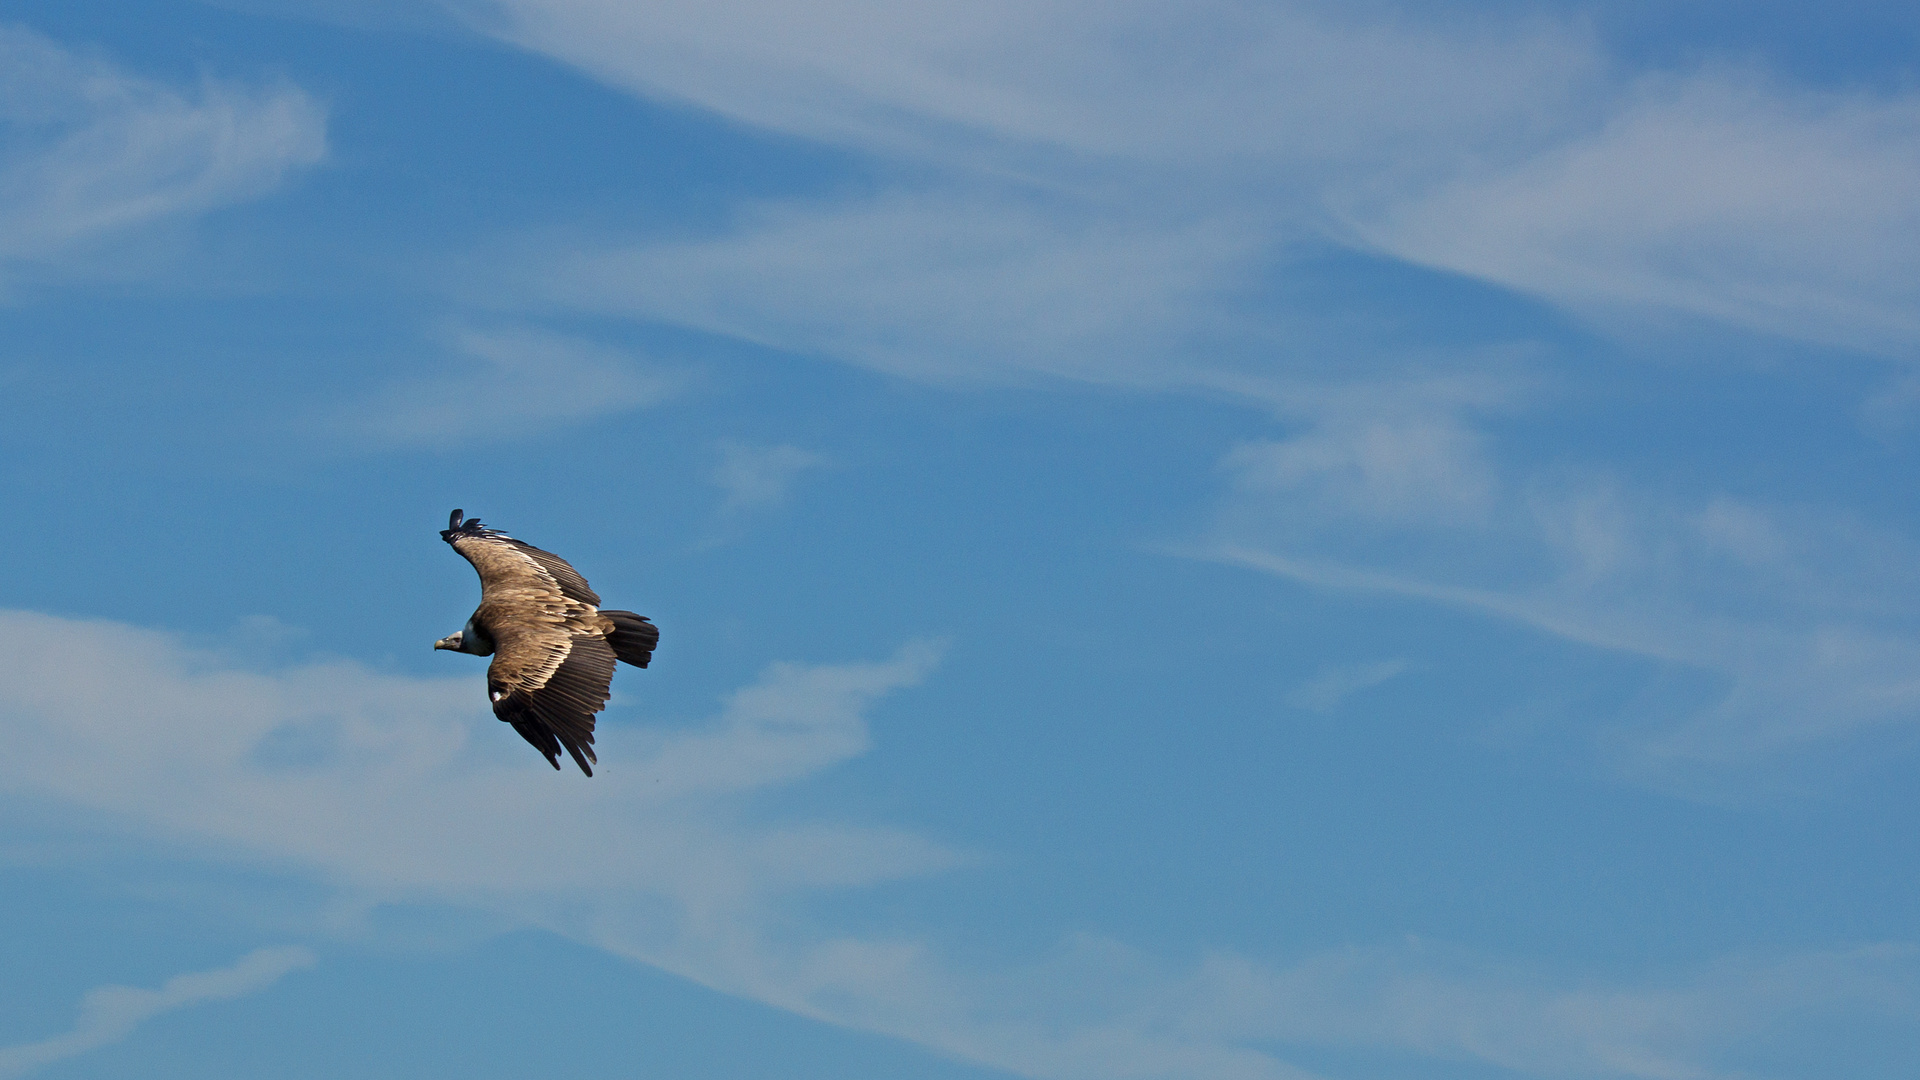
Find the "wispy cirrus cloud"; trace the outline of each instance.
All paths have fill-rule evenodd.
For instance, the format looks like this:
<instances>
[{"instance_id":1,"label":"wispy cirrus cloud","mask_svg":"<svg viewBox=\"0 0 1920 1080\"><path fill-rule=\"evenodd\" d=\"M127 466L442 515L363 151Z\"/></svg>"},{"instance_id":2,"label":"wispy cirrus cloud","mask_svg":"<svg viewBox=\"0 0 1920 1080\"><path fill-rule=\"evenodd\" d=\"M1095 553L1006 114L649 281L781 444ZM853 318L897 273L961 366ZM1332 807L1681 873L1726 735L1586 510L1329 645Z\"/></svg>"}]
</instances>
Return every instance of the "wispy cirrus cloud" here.
<instances>
[{"instance_id":1,"label":"wispy cirrus cloud","mask_svg":"<svg viewBox=\"0 0 1920 1080\"><path fill-rule=\"evenodd\" d=\"M319 163L327 153L325 108L307 93L285 81L258 87L208 77L193 87L176 87L124 71L103 58L75 53L22 26L0 26L0 266L59 258L138 226L261 196L279 186L289 173Z\"/></svg>"},{"instance_id":2,"label":"wispy cirrus cloud","mask_svg":"<svg viewBox=\"0 0 1920 1080\"><path fill-rule=\"evenodd\" d=\"M1180 382L1166 357L1177 340L1226 319L1206 305L1258 251L1264 232L1258 223L1088 217L1075 211L1047 212L1006 191L974 187L963 190L890 194L876 199L826 205L779 204L747 209L728 234L680 242L611 244L603 240L566 241L519 253L510 263L528 272L499 275L496 286L535 306L668 321L761 344L937 382L1019 378L1036 373L1109 382Z\"/></svg>"},{"instance_id":3,"label":"wispy cirrus cloud","mask_svg":"<svg viewBox=\"0 0 1920 1080\"><path fill-rule=\"evenodd\" d=\"M1638 310L1668 311L1798 339L1904 357L1919 340L1920 204L1912 178L1920 172L1920 94L1835 93L1797 89L1750 70L1708 70L1683 77L1649 77L1625 92L1604 124L1523 158L1465 171L1437 187L1356 214L1350 219L1362 237L1393 255L1541 295L1604 320Z\"/></svg>"},{"instance_id":4,"label":"wispy cirrus cloud","mask_svg":"<svg viewBox=\"0 0 1920 1080\"><path fill-rule=\"evenodd\" d=\"M655 405L675 396L685 386L685 377L623 349L534 327L510 326L484 328L462 327L449 331L437 374L394 382L323 420L321 425L338 439L383 447L414 444L469 445L518 438L569 424Z\"/></svg>"},{"instance_id":5,"label":"wispy cirrus cloud","mask_svg":"<svg viewBox=\"0 0 1920 1080\"><path fill-rule=\"evenodd\" d=\"M1182 1026L1246 1038L1297 1041L1326 1046L1396 1048L1444 1060L1475 1062L1530 1077L1599 1077L1644 1080L1731 1080L1766 1058L1768 1043L1796 1030L1803 1033L1838 1015L1900 1031L1920 1018L1920 949L1902 943L1761 959L1737 958L1706 964L1637 986L1594 981L1578 984L1439 944L1415 940L1401 946L1355 948L1317 955L1289 968L1266 968L1227 954L1208 958L1193 975ZM1830 1049L1844 1060L1848 1052L1843 1038L1831 1038Z\"/></svg>"},{"instance_id":6,"label":"wispy cirrus cloud","mask_svg":"<svg viewBox=\"0 0 1920 1080\"><path fill-rule=\"evenodd\" d=\"M142 1024L158 1015L207 1002L230 1000L265 990L293 971L312 966L317 960L311 951L300 946L257 949L227 968L187 973L170 978L156 990L124 986L105 986L88 991L82 1000L79 1017L72 1031L38 1042L0 1047L0 1077L24 1076L45 1066L124 1040Z\"/></svg>"},{"instance_id":7,"label":"wispy cirrus cloud","mask_svg":"<svg viewBox=\"0 0 1920 1080\"><path fill-rule=\"evenodd\" d=\"M1288 695L1287 703L1313 712L1330 713L1351 696L1394 679L1406 672L1411 665L1401 658L1367 663L1335 666L1323 669Z\"/></svg>"},{"instance_id":8,"label":"wispy cirrus cloud","mask_svg":"<svg viewBox=\"0 0 1920 1080\"><path fill-rule=\"evenodd\" d=\"M1663 311L1820 343L1894 354L1920 341L1910 289L1920 230L1910 179L1920 158L1920 94L1809 88L1750 66L1635 71L1574 22L1247 3L841 4L792 9L755 0L638 6L594 0L497 0L460 6L476 26L644 96L698 105L749 124L935 167L866 200L762 208L722 236L553 253L570 304L659 318L914 375L1046 373L1097 379L1180 383L1214 351L1194 336L1229 320L1230 298L1280 267L1297 241L1331 242L1487 280L1605 321ZM1287 350L1271 349L1269 373L1289 367ZM1242 344L1276 328L1239 324Z\"/></svg>"},{"instance_id":9,"label":"wispy cirrus cloud","mask_svg":"<svg viewBox=\"0 0 1920 1080\"><path fill-rule=\"evenodd\" d=\"M1324 588L1393 594L1506 619L1594 648L1646 658L1655 672L1684 673L1690 689L1635 698L1620 715L1594 721L1594 731L1624 771L1659 785L1713 797L1732 797L1752 784L1798 786L1858 741L1920 724L1920 632L1909 616L1920 587L1912 542L1836 511L1758 503L1725 495L1659 495L1606 472L1579 474L1510 465L1477 438L1432 434L1454 430L1458 417L1443 415L1385 434L1365 426L1245 443L1222 462L1234 484L1211 534L1190 552Z\"/></svg>"},{"instance_id":10,"label":"wispy cirrus cloud","mask_svg":"<svg viewBox=\"0 0 1920 1080\"><path fill-rule=\"evenodd\" d=\"M1189 177L1230 164L1392 162L1416 147L1460 146L1499 133L1532 137L1561 123L1571 95L1604 76L1604 60L1586 33L1538 19L1509 23L1346 17L1304 4L1084 2L949 4L928 0L893 5L860 0L796 9L759 0L638 7L605 0L492 0L460 5L479 27L637 93L692 103L758 127L885 152L1061 176L1099 177L1102 160L1164 165Z\"/></svg>"}]
</instances>

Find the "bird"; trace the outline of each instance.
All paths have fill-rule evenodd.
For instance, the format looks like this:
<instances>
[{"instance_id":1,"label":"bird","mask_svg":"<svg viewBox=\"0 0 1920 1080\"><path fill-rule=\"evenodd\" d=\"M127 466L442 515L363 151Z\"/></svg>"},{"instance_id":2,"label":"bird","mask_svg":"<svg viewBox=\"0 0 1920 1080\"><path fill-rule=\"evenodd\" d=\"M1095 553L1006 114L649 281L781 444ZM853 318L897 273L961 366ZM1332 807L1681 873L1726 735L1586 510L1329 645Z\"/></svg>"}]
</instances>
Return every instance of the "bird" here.
<instances>
[{"instance_id":1,"label":"bird","mask_svg":"<svg viewBox=\"0 0 1920 1080\"><path fill-rule=\"evenodd\" d=\"M600 598L574 568L562 558L492 529L454 509L441 538L475 567L482 584L481 602L460 631L436 641L434 649L493 657L487 672L488 696L497 719L509 724L559 771L562 746L586 776L593 776L595 715L605 706L616 661L647 668L660 636L650 619L628 611L599 609Z\"/></svg>"}]
</instances>

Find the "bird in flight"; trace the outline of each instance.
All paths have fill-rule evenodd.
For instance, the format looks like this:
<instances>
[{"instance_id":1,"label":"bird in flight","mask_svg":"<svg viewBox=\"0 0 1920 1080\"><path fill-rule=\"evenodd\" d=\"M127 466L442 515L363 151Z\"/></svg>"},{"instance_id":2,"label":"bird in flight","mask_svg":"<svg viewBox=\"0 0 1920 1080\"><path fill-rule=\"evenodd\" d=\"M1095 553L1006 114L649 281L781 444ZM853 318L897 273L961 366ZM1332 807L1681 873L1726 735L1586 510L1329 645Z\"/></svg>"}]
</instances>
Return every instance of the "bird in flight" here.
<instances>
[{"instance_id":1,"label":"bird in flight","mask_svg":"<svg viewBox=\"0 0 1920 1080\"><path fill-rule=\"evenodd\" d=\"M595 716L606 704L616 660L646 668L660 636L650 619L627 611L599 609L600 598L572 566L559 557L486 527L455 509L441 537L476 568L482 584L482 600L461 631L437 641L433 648L493 657L487 673L488 694L497 718L509 724L559 770L559 752L563 746L587 777L592 775Z\"/></svg>"}]
</instances>

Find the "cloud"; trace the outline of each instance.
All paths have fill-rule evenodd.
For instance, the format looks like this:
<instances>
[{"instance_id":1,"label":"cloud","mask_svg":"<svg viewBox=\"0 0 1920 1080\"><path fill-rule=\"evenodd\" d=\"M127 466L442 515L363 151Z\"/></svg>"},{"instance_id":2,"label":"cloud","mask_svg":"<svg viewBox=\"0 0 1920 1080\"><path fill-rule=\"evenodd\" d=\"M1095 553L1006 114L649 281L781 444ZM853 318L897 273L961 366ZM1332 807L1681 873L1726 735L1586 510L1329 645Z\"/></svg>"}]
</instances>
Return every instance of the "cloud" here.
<instances>
[{"instance_id":1,"label":"cloud","mask_svg":"<svg viewBox=\"0 0 1920 1080\"><path fill-rule=\"evenodd\" d=\"M265 990L290 972L312 966L317 960L308 949L297 947L255 949L228 968L177 975L155 990L123 986L106 986L89 991L83 998L79 1020L71 1031L43 1041L0 1048L0 1077L22 1076L44 1066L123 1040L146 1021L158 1015L205 1002L230 1000Z\"/></svg>"},{"instance_id":2,"label":"cloud","mask_svg":"<svg viewBox=\"0 0 1920 1080\"><path fill-rule=\"evenodd\" d=\"M280 185L289 172L318 163L326 155L325 110L302 90L283 82L255 88L207 77L193 89L180 89L127 73L104 60L78 55L25 28L0 26L0 195L0 264L48 260L143 224L258 197Z\"/></svg>"},{"instance_id":3,"label":"cloud","mask_svg":"<svg viewBox=\"0 0 1920 1080\"><path fill-rule=\"evenodd\" d=\"M786 444L764 447L753 446L731 441L724 441L719 444L721 459L711 477L727 496L722 510L733 513L777 505L785 501L795 479L804 471L825 465L826 459L817 454Z\"/></svg>"},{"instance_id":4,"label":"cloud","mask_svg":"<svg viewBox=\"0 0 1920 1080\"><path fill-rule=\"evenodd\" d=\"M1497 283L1614 325L1670 314L1894 356L1920 340L1914 290L1920 223L1909 180L1920 165L1920 94L1816 90L1754 68L1632 69L1574 21L1380 12L1342 13L1300 3L876 3L860 0L796 8L759 0L637 5L601 0L498 0L460 5L474 26L647 98L692 104L749 124L915 165L868 199L752 209L722 236L665 242L593 243L537 261L558 279L521 290L587 310L625 312L929 379L1036 372L1095 380L1189 387L1226 352L1265 344L1268 375L1298 362L1287 324L1251 316L1234 302L1250 290L1311 275L1290 262L1299 245L1331 243Z\"/></svg>"},{"instance_id":5,"label":"cloud","mask_svg":"<svg viewBox=\"0 0 1920 1080\"><path fill-rule=\"evenodd\" d=\"M781 204L748 208L728 235L686 241L616 245L594 240L562 241L508 260L528 272L504 278L499 287L545 306L677 323L766 345L937 382L1016 378L1035 372L1101 381L1178 381L1162 368L1169 343L1222 318L1205 304L1260 248L1258 223L1086 217L1072 210L1045 212L1010 191L975 189L906 193L825 205Z\"/></svg>"},{"instance_id":6,"label":"cloud","mask_svg":"<svg viewBox=\"0 0 1920 1080\"><path fill-rule=\"evenodd\" d=\"M581 339L521 325L487 329L461 328L449 333L454 358L447 373L390 384L376 395L329 418L323 425L340 438L383 446L416 444L469 445L522 437L567 424L658 404L679 392L684 380L635 359L627 352Z\"/></svg>"},{"instance_id":7,"label":"cloud","mask_svg":"<svg viewBox=\"0 0 1920 1080\"><path fill-rule=\"evenodd\" d=\"M1816 93L1785 86L1754 73L1709 70L1689 76L1645 78L1598 128L1524 158L1473 172L1355 220L1359 232L1380 249L1413 261L1480 277L1602 316L1624 309L1663 309L1793 338L1902 356L1920 339L1920 206L1911 180L1920 170L1920 94Z\"/></svg>"},{"instance_id":8,"label":"cloud","mask_svg":"<svg viewBox=\"0 0 1920 1080\"><path fill-rule=\"evenodd\" d=\"M526 785L533 760L486 714L475 678L414 679L380 674L343 660L258 673L154 631L14 611L0 618L0 638L22 661L0 677L1 728L27 745L0 773L9 791L60 800L126 819L153 836L201 841L307 865L333 882L376 891L604 889L674 897L694 909L748 902L785 889L795 869L776 851L783 836L805 837L824 860L803 873L816 886L830 861L858 884L952 865L956 855L915 837L882 828L764 825L724 833L692 807L827 766L865 748L860 710L885 692L920 681L934 662L928 647L909 647L888 663L816 669L784 665L737 695L714 729L675 735L635 731L630 739L603 739L606 783ZM114 681L83 675L76 659L110 653L127 659ZM582 825L554 835L542 823L563 816ZM710 882L711 892L688 892L692 881Z\"/></svg>"},{"instance_id":9,"label":"cloud","mask_svg":"<svg viewBox=\"0 0 1920 1080\"><path fill-rule=\"evenodd\" d=\"M1382 502L1380 479L1340 453L1320 452L1320 435L1308 435L1309 453L1290 453L1291 443L1252 442L1224 459L1236 482L1210 535L1192 553L1321 587L1387 593L1496 616L1589 646L1650 660L1649 677L1682 675L1670 691L1637 696L1596 735L1626 773L1678 790L1724 798L1753 784L1807 783L1864 739L1914 727L1920 713L1920 643L1905 617L1920 589L1912 542L1842 515L1809 507L1769 506L1720 494L1690 499L1637 490L1606 474L1488 467L1462 485L1442 452L1421 466L1418 483L1385 486L1387 494L1420 493ZM1321 492L1308 465L1324 466L1338 498Z\"/></svg>"},{"instance_id":10,"label":"cloud","mask_svg":"<svg viewBox=\"0 0 1920 1080\"><path fill-rule=\"evenodd\" d=\"M865 752L872 741L865 714L883 697L923 681L939 660L936 645L911 644L883 662L772 666L701 724L641 727L607 720L600 773L591 781L555 775L481 710L474 678L410 679L335 660L261 671L152 629L15 611L0 613L0 735L15 750L0 760L0 794L72 811L60 816L143 838L142 850L230 859L317 881L342 900L320 908L428 905L552 931L718 989L836 1024L889 1035L1038 1080L1312 1080L1286 1059L1302 1047L1348 1047L1488 1062L1542 1076L1710 1077L1737 1041L1787 1025L1819 1027L1824 1010L1910 1023L1920 962L1902 945L1731 964L1650 987L1568 986L1459 952L1345 949L1281 967L1226 952L1181 969L1101 938L1075 937L1028 963L970 966L910 936L839 931L812 898L963 866L968 856L904 829L765 812L757 797ZM179 977L158 991L98 990L72 1035L4 1052L20 1068L103 1043L163 1009L253 990L311 959L303 950L263 950L228 971ZM104 678L91 657L118 658Z\"/></svg>"},{"instance_id":11,"label":"cloud","mask_svg":"<svg viewBox=\"0 0 1920 1080\"><path fill-rule=\"evenodd\" d=\"M1596 79L1600 60L1586 36L1537 19L1505 26L1341 17L1301 4L1127 2L1103 5L1079 0L958 5L932 0L895 4L856 0L797 9L761 0L637 6L604 0L500 0L463 5L477 26L642 95L691 103L764 128L891 153L1072 176L1090 161L1117 159L1192 172L1191 164L1381 161L1405 154L1409 146L1440 147L1543 126L1571 90Z\"/></svg>"},{"instance_id":12,"label":"cloud","mask_svg":"<svg viewBox=\"0 0 1920 1080\"><path fill-rule=\"evenodd\" d=\"M1241 489L1268 495L1285 495L1293 502L1305 501L1377 521L1473 519L1484 516L1495 499L1496 479L1479 435L1452 417L1441 416L1411 419L1380 417L1324 422L1310 432L1283 440L1248 441L1233 449L1224 463Z\"/></svg>"},{"instance_id":13,"label":"cloud","mask_svg":"<svg viewBox=\"0 0 1920 1080\"><path fill-rule=\"evenodd\" d=\"M625 5L582 0L515 0L467 7L479 26L649 97L693 102L746 122L936 166L862 197L747 205L718 233L685 239L550 238L504 262L525 268L494 287L520 303L662 321L934 382L1050 376L1103 383L1258 392L1246 376L1286 374L1303 353L1298 323L1316 316L1236 303L1325 232L1321 192L1333 179L1400 169L1396 154L1429 162L1499 133L1536 132L1547 108L1595 70L1590 43L1540 22L1505 29L1339 19L1292 6L1230 4L814 5L802 11L746 0L714 5Z\"/></svg>"},{"instance_id":14,"label":"cloud","mask_svg":"<svg viewBox=\"0 0 1920 1080\"><path fill-rule=\"evenodd\" d=\"M1705 1080L1753 1075L1733 1061L1759 1062L1791 1032L1802 1036L1837 1017L1902 1031L1920 1017L1920 949L1902 943L1780 957L1721 961L1644 986L1568 985L1521 966L1493 962L1470 952L1416 940L1397 948L1352 948L1314 956L1291 968L1273 970L1227 954L1209 957L1192 977L1189 992L1169 1019L1188 1030L1238 1038L1409 1051L1432 1058L1479 1062L1530 1077L1612 1077L1642 1080ZM1831 1049L1847 1053L1837 1038Z\"/></svg>"},{"instance_id":15,"label":"cloud","mask_svg":"<svg viewBox=\"0 0 1920 1080\"><path fill-rule=\"evenodd\" d=\"M1363 664L1327 667L1287 696L1288 704L1313 712L1330 713L1343 701L1354 694L1386 682L1404 673L1411 666L1405 660L1395 659Z\"/></svg>"}]
</instances>

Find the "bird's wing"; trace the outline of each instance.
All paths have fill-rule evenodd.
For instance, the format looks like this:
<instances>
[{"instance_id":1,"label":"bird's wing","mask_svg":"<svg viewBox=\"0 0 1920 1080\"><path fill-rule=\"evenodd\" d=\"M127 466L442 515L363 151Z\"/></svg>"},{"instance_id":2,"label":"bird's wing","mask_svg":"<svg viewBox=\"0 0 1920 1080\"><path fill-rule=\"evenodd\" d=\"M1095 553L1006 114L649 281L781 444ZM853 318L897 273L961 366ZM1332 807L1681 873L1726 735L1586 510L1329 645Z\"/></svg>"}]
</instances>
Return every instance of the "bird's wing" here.
<instances>
[{"instance_id":1,"label":"bird's wing","mask_svg":"<svg viewBox=\"0 0 1920 1080\"><path fill-rule=\"evenodd\" d=\"M604 637L575 623L525 620L502 624L496 636L496 651L488 672L489 695L497 718L509 723L558 769L560 748L564 747L587 776L592 775L595 714L606 705L616 656Z\"/></svg>"},{"instance_id":2,"label":"bird's wing","mask_svg":"<svg viewBox=\"0 0 1920 1080\"><path fill-rule=\"evenodd\" d=\"M617 656L606 639L609 621L596 614L599 597L565 560L466 518L456 509L442 537L476 568L482 583L482 599L472 621L494 641L493 660L488 671L488 690L497 717L509 723L559 769L558 754L563 747L587 775L592 776L594 716L605 704Z\"/></svg>"},{"instance_id":3,"label":"bird's wing","mask_svg":"<svg viewBox=\"0 0 1920 1080\"><path fill-rule=\"evenodd\" d=\"M483 602L499 593L539 598L549 594L581 604L597 607L601 600L580 574L562 558L494 530L482 527L475 518L443 533L450 545L476 568L482 582Z\"/></svg>"}]
</instances>

